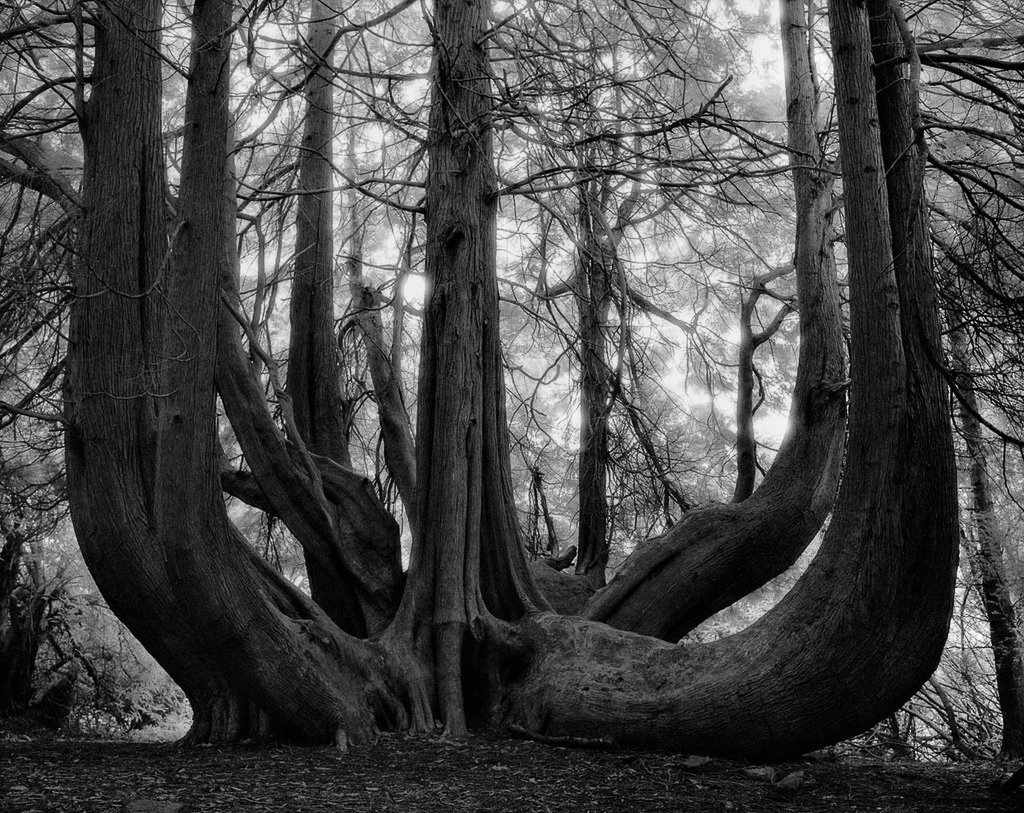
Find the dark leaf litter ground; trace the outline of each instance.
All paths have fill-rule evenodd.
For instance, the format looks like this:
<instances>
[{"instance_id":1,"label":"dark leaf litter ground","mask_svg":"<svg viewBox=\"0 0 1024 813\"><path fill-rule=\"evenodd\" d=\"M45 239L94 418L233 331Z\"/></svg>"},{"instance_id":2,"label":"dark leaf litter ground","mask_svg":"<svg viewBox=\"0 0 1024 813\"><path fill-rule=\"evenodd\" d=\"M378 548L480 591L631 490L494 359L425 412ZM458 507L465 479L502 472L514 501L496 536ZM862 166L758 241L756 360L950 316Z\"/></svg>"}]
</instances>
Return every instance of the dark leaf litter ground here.
<instances>
[{"instance_id":1,"label":"dark leaf litter ground","mask_svg":"<svg viewBox=\"0 0 1024 813\"><path fill-rule=\"evenodd\" d=\"M286 813L320 813L328 811L445 811L509 811L595 813L679 811L1024 811L1024 794L1002 794L994 787L1007 770L990 764L929 765L861 760L809 760L765 767L667 754L569 749L495 737L473 736L461 742L426 736L386 736L373 746L342 752L333 749L248 745L184 748L171 745L8 736L0 739L0 810L4 813L114 811L173 813L216 811L272 811Z\"/></svg>"}]
</instances>

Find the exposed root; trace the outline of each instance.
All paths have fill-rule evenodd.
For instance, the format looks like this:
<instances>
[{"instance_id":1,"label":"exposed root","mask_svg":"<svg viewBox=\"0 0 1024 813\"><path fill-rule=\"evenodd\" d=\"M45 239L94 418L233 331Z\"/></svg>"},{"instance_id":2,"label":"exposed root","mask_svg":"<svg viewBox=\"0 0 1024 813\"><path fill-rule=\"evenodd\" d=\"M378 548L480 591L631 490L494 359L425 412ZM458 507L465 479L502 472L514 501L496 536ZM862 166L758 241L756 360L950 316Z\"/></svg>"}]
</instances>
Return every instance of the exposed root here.
<instances>
[{"instance_id":1,"label":"exposed root","mask_svg":"<svg viewBox=\"0 0 1024 813\"><path fill-rule=\"evenodd\" d=\"M590 738L567 736L553 736L531 731L517 724L508 724L505 729L512 735L523 739L535 741L546 745L604 750L616 748L615 741L610 737Z\"/></svg>"}]
</instances>

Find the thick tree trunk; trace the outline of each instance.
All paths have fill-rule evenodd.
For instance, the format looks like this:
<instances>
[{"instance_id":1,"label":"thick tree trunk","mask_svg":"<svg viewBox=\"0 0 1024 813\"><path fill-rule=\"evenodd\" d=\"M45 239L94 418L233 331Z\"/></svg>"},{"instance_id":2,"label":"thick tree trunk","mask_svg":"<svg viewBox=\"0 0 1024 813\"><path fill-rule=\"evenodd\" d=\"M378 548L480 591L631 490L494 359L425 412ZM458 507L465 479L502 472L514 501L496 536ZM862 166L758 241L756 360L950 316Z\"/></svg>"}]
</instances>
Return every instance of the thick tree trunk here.
<instances>
[{"instance_id":1,"label":"thick tree trunk","mask_svg":"<svg viewBox=\"0 0 1024 813\"><path fill-rule=\"evenodd\" d=\"M583 616L624 629L675 641L719 609L723 609L789 567L813 539L833 504L842 463L845 419L845 348L830 230L831 183L818 146L815 125L816 93L811 72L805 7L800 0L786 0L783 11L783 44L790 69L787 73L787 114L797 214L795 260L801 345L788 433L771 468L758 488L743 502L692 510L662 536L640 544L608 586L597 592L584 609Z\"/></svg>"},{"instance_id":2,"label":"thick tree trunk","mask_svg":"<svg viewBox=\"0 0 1024 813\"><path fill-rule=\"evenodd\" d=\"M253 555L226 520L217 474L214 374L221 282L234 240L234 212L225 195L228 138L227 63L232 4L216 0L195 4L193 52L187 101L184 156L173 251L165 264L160 111L159 3L123 4L100 13L93 91L86 121L85 211L68 361L66 439L71 510L83 555L111 607L187 693L195 713L191 740L231 739L275 729L322 741L372 738L379 718L399 727L406 716L380 649L342 635L315 605ZM150 292L161 271L163 312L155 319Z\"/></svg>"},{"instance_id":3,"label":"thick tree trunk","mask_svg":"<svg viewBox=\"0 0 1024 813\"><path fill-rule=\"evenodd\" d=\"M159 154L157 3L123 4L101 13L94 88L87 125L86 206L68 363L67 450L73 516L88 563L113 608L184 687L197 711L194 740L278 730L312 741L365 741L380 728L431 727L436 708L451 734L466 728L466 707L487 706L530 733L560 737L611 738L645 746L773 759L838 740L891 713L931 672L945 639L957 547L955 479L944 391L928 357L938 353L938 334L921 229L891 228L883 178L906 168L882 163L865 9L849 0L835 0L833 14L851 267L852 361L850 460L835 516L816 562L781 604L743 634L703 647L675 646L599 624L547 614L527 570L512 495L499 343L486 5L443 0L435 6L435 92L430 124L427 271L431 286L425 316L419 400L418 524L407 585L397 617L377 644L352 638L248 548L227 520L218 479L215 369L227 404L253 382L251 371L216 363L241 348L222 289L233 274L235 213L228 177L228 67L232 4L223 0L196 0L176 234L164 264ZM323 497L322 458L269 433L260 410L228 408L253 438L270 439L260 466L296 453L302 467L295 485ZM814 433L836 403L822 368L801 364L806 383L794 436L833 446ZM814 286L801 303L801 320L823 314ZM157 320L146 295L160 271L162 310ZM259 485L282 486L254 464ZM891 188L892 210L917 213L902 202ZM893 255L916 258L894 268ZM264 487L267 500L289 501ZM323 522L312 513L295 521Z\"/></svg>"},{"instance_id":4,"label":"thick tree trunk","mask_svg":"<svg viewBox=\"0 0 1024 813\"><path fill-rule=\"evenodd\" d=\"M345 410L340 390L334 303L334 209L333 176L334 100L332 59L329 51L336 28L334 11L325 0L313 0L306 42L309 74L304 86L305 110L303 135L299 153L299 182L296 223L296 242L290 306L291 321L287 383L299 431L313 452L330 457L350 469Z\"/></svg>"},{"instance_id":5,"label":"thick tree trunk","mask_svg":"<svg viewBox=\"0 0 1024 813\"><path fill-rule=\"evenodd\" d=\"M419 709L414 709L419 726L427 723L426 703L433 694L447 732L457 735L466 729L463 663L472 663L473 690L489 694L497 676L492 652L503 647L503 620L513 620L545 604L529 575L513 499L498 328L498 299L495 266L496 205L490 109L490 68L486 35L488 7L484 0L441 0L435 6L432 29L435 39L434 81L428 143L426 274L429 288L424 317L418 396L417 445L418 520L407 587L392 633L432 666L432 674L424 676ZM492 654L471 658L469 652L482 653L485 646Z\"/></svg>"},{"instance_id":6,"label":"thick tree trunk","mask_svg":"<svg viewBox=\"0 0 1024 813\"><path fill-rule=\"evenodd\" d=\"M878 119L867 9L851 0L834 0L830 7L839 112L851 285L851 396L848 462L832 522L813 565L781 603L743 633L705 646L673 646L573 619L540 617L525 631L540 653L507 699L506 720L530 733L583 738L610 737L623 743L668 746L696 753L742 755L755 759L777 759L853 735L893 712L927 679L942 653L951 612L958 543L956 485L946 394L940 374L927 358L940 352L937 312L927 269L927 244L920 233L891 228L879 129L906 127L906 121ZM912 267L894 267L894 250L917 258ZM910 193L921 190L920 175Z\"/></svg>"}]
</instances>

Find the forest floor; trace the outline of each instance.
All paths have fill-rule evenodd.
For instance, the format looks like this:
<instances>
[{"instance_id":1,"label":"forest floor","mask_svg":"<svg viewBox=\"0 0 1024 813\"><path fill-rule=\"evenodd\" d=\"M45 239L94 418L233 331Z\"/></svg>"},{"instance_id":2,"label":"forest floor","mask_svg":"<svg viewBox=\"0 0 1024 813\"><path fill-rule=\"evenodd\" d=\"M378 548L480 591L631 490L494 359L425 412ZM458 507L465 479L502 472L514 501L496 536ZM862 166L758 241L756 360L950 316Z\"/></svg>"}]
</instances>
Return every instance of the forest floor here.
<instances>
[{"instance_id":1,"label":"forest floor","mask_svg":"<svg viewBox=\"0 0 1024 813\"><path fill-rule=\"evenodd\" d=\"M246 745L183 748L172 745L33 736L0 731L0 812L5 813L76 813L122 811L157 813L204 813L208 811L273 811L277 813L321 813L343 811L457 813L466 812L597 813L796 811L1024 811L1024 793L1000 794L995 785L1009 771L985 762L942 765L845 758L822 758L764 766L659 753L563 748L475 734L462 742L427 736L385 736L375 746L343 751L325 748Z\"/></svg>"}]
</instances>

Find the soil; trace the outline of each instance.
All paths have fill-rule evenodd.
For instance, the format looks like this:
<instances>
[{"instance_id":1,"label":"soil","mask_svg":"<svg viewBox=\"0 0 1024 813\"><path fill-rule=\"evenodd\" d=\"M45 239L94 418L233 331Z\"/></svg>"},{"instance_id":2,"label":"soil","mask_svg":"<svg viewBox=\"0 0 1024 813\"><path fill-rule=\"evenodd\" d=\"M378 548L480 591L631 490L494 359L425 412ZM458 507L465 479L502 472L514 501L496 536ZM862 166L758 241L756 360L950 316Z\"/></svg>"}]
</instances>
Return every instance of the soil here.
<instances>
[{"instance_id":1,"label":"soil","mask_svg":"<svg viewBox=\"0 0 1024 813\"><path fill-rule=\"evenodd\" d=\"M989 763L925 764L827 757L767 766L658 753L571 749L494 736L474 735L460 741L428 736L385 736L375 745L343 752L327 748L245 745L193 747L0 734L0 812L5 813L77 813L130 810L176 813L207 811L280 811L284 813L347 811L451 813L496 811L627 813L713 811L773 813L777 811L1019 811L1024 809L1024 793L1000 793L998 783L1010 770Z\"/></svg>"}]
</instances>

